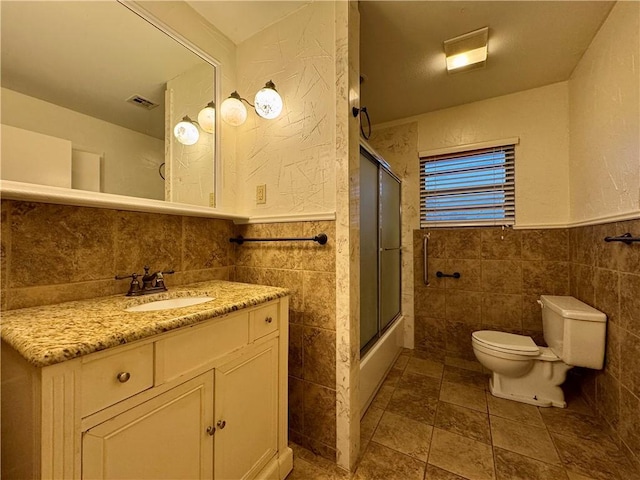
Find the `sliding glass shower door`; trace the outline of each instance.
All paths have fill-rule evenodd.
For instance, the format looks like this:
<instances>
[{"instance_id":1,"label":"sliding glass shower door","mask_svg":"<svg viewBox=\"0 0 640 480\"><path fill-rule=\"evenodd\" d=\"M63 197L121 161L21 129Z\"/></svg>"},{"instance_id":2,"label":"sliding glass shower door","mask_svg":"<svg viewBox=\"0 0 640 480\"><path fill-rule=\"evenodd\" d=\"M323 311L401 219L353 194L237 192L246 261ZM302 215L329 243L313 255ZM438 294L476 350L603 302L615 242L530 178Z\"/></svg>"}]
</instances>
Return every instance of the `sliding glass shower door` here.
<instances>
[{"instance_id":1,"label":"sliding glass shower door","mask_svg":"<svg viewBox=\"0 0 640 480\"><path fill-rule=\"evenodd\" d=\"M400 223L400 181L387 170L386 166L363 147L361 147L360 164L360 325L360 346L361 352L368 350L376 341L384 331L400 313L400 282L401 260Z\"/></svg>"}]
</instances>

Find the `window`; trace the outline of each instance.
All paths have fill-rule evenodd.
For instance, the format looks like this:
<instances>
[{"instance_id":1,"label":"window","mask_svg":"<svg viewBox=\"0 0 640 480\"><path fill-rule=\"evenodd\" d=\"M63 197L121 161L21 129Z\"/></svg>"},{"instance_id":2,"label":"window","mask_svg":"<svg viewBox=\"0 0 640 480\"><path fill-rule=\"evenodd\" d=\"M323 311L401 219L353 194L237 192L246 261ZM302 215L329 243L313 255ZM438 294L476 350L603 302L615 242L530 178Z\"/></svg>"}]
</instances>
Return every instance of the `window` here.
<instances>
[{"instance_id":1,"label":"window","mask_svg":"<svg viewBox=\"0 0 640 480\"><path fill-rule=\"evenodd\" d=\"M515 220L514 169L515 139L513 143L461 151L457 151L429 156L421 154L420 164L421 170L421 228L435 226L513 225Z\"/></svg>"}]
</instances>

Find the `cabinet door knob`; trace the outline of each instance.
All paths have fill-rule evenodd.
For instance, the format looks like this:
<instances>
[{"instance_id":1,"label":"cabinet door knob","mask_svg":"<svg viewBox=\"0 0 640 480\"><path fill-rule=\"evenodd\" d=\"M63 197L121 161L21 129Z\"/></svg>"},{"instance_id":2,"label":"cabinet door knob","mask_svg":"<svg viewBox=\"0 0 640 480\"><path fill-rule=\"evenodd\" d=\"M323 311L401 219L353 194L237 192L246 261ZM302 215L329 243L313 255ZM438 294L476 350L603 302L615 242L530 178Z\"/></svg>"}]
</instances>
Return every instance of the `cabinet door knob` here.
<instances>
[{"instance_id":1,"label":"cabinet door knob","mask_svg":"<svg viewBox=\"0 0 640 480\"><path fill-rule=\"evenodd\" d=\"M269 316L265 318L265 322L270 324L270 322L271 324L273 320L272 317Z\"/></svg>"},{"instance_id":2,"label":"cabinet door knob","mask_svg":"<svg viewBox=\"0 0 640 480\"><path fill-rule=\"evenodd\" d=\"M209 436L213 436L216 430L216 428L212 426L208 426L210 427L207 427L206 432Z\"/></svg>"},{"instance_id":3,"label":"cabinet door knob","mask_svg":"<svg viewBox=\"0 0 640 480\"><path fill-rule=\"evenodd\" d=\"M125 383L129 380L131 376L129 372L121 372L117 374L117 380L121 383Z\"/></svg>"},{"instance_id":4,"label":"cabinet door knob","mask_svg":"<svg viewBox=\"0 0 640 480\"><path fill-rule=\"evenodd\" d=\"M226 421L222 420L220 420L217 422L217 426L221 429L224 429L226 425Z\"/></svg>"}]
</instances>

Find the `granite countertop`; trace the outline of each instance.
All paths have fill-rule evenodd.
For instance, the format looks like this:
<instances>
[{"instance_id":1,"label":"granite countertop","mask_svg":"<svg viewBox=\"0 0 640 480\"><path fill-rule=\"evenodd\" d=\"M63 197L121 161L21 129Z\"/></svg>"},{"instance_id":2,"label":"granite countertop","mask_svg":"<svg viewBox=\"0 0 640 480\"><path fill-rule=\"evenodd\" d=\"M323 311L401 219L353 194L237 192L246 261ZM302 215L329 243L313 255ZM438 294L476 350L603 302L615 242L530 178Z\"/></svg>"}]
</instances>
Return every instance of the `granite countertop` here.
<instances>
[{"instance_id":1,"label":"granite countertop","mask_svg":"<svg viewBox=\"0 0 640 480\"><path fill-rule=\"evenodd\" d=\"M215 280L173 288L167 292L138 297L112 296L2 312L1 327L1 337L34 366L43 367L130 342L256 305L288 295L289 291L283 288ZM159 311L139 312L125 312L126 308L143 303L185 296L212 296L214 300L194 306Z\"/></svg>"}]
</instances>

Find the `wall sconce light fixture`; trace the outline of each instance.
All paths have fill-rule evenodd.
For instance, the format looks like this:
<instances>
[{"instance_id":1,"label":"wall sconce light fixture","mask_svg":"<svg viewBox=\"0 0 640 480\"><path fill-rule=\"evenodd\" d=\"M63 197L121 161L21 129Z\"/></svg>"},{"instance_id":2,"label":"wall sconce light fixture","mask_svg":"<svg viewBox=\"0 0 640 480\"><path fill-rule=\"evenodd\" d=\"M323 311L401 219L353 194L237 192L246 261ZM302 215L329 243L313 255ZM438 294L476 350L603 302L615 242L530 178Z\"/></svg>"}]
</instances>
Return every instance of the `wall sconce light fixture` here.
<instances>
[{"instance_id":1,"label":"wall sconce light fixture","mask_svg":"<svg viewBox=\"0 0 640 480\"><path fill-rule=\"evenodd\" d=\"M185 116L174 128L174 135L178 141L184 145L192 145L196 143L199 139L199 131L197 127L195 122L191 120L189 116Z\"/></svg>"},{"instance_id":2,"label":"wall sconce light fixture","mask_svg":"<svg viewBox=\"0 0 640 480\"><path fill-rule=\"evenodd\" d=\"M445 41L444 42L444 49L446 57L446 65L448 73L455 73L485 67L488 54L488 26Z\"/></svg>"},{"instance_id":3,"label":"wall sconce light fixture","mask_svg":"<svg viewBox=\"0 0 640 480\"><path fill-rule=\"evenodd\" d=\"M214 133L215 127L215 104L213 101L208 103L205 107L201 109L197 116L198 121L192 120L189 116L185 116L174 128L174 135L177 140L184 145L193 145L198 142L200 135L199 128L208 133Z\"/></svg>"},{"instance_id":4,"label":"wall sconce light fixture","mask_svg":"<svg viewBox=\"0 0 640 480\"><path fill-rule=\"evenodd\" d=\"M214 133L215 127L215 102L210 102L202 109L200 111L197 118L200 126L205 132L210 133Z\"/></svg>"},{"instance_id":5,"label":"wall sconce light fixture","mask_svg":"<svg viewBox=\"0 0 640 480\"><path fill-rule=\"evenodd\" d=\"M227 123L233 126L237 126L241 125L246 121L247 115L247 110L242 101L254 108L257 114L266 119L276 119L280 114L283 107L283 102L281 97L276 90L274 83L270 80L265 85L265 87L258 91L255 96L254 104L241 97L237 91L232 92L228 98L221 104L221 117Z\"/></svg>"}]
</instances>

